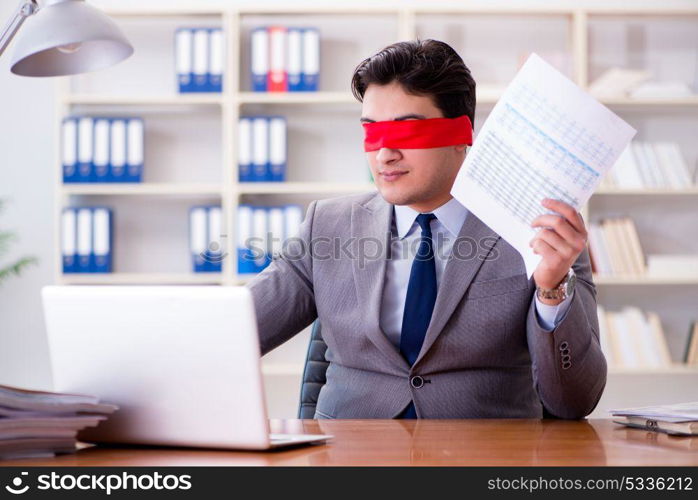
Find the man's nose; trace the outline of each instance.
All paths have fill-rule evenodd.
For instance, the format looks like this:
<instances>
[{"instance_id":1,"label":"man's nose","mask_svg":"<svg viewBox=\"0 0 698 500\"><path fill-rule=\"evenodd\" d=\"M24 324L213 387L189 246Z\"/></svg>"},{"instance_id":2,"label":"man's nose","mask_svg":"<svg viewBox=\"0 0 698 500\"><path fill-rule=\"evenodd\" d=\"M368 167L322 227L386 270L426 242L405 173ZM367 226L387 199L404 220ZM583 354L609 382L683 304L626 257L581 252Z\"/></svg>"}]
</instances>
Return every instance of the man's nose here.
<instances>
[{"instance_id":1,"label":"man's nose","mask_svg":"<svg viewBox=\"0 0 698 500\"><path fill-rule=\"evenodd\" d=\"M401 158L401 154L399 149L385 148L385 147L380 149L376 157L377 161L381 163L390 163L395 161Z\"/></svg>"}]
</instances>

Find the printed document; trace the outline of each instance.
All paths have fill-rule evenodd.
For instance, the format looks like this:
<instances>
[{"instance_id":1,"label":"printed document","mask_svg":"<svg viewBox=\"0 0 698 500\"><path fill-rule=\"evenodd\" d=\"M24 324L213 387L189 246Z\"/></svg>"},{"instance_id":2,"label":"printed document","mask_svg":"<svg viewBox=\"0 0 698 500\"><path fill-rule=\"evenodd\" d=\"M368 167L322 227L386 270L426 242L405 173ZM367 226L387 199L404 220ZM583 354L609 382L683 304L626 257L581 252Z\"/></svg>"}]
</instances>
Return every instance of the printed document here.
<instances>
[{"instance_id":1,"label":"printed document","mask_svg":"<svg viewBox=\"0 0 698 500\"><path fill-rule=\"evenodd\" d=\"M535 54L532 54L506 89L479 132L454 183L451 193L454 197L517 250L522 256L529 279L542 258L528 246L537 231L529 225L535 217L550 212L541 205L542 199L548 197L566 202L579 211L589 198L603 176L615 162L637 131Z\"/></svg>"}]
</instances>

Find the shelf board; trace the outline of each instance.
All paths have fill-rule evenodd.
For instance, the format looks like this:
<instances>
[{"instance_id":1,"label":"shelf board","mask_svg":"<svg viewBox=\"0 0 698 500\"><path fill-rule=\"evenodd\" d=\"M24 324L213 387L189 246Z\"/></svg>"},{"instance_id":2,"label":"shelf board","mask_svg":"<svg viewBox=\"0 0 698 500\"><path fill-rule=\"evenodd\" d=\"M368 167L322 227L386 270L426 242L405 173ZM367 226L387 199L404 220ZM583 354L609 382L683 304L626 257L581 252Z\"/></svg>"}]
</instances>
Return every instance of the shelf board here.
<instances>
[{"instance_id":1,"label":"shelf board","mask_svg":"<svg viewBox=\"0 0 698 500\"><path fill-rule=\"evenodd\" d=\"M64 103L70 105L127 105L158 106L205 105L222 105L225 101L225 94L207 94L186 94L167 96L146 96L126 95L122 96L110 95L69 94L62 99ZM234 96L234 100L239 104L359 104L350 92L253 92L243 91ZM634 99L630 98L598 99L603 104L609 106L638 107L698 107L698 96L674 99ZM497 102L503 93L503 89L495 86L487 86L477 89L477 102L481 104L493 104Z\"/></svg>"},{"instance_id":2,"label":"shelf board","mask_svg":"<svg viewBox=\"0 0 698 500\"><path fill-rule=\"evenodd\" d=\"M63 184L61 187L62 193L66 195L205 195L220 196L222 192L222 185L213 183L209 184L197 183L85 183L83 184L78 183L74 184Z\"/></svg>"},{"instance_id":3,"label":"shelf board","mask_svg":"<svg viewBox=\"0 0 698 500\"><path fill-rule=\"evenodd\" d=\"M63 99L63 104L74 105L139 105L146 106L150 105L157 106L206 105L222 105L224 101L224 95L220 93L192 93L193 94L165 95L155 95L151 96L143 95L126 95L122 96L102 94L68 94Z\"/></svg>"},{"instance_id":4,"label":"shelf board","mask_svg":"<svg viewBox=\"0 0 698 500\"><path fill-rule=\"evenodd\" d=\"M347 92L327 92L323 91L315 92L246 92L239 92L235 99L240 104L353 104L359 104L352 94Z\"/></svg>"},{"instance_id":5,"label":"shelf board","mask_svg":"<svg viewBox=\"0 0 698 500\"><path fill-rule=\"evenodd\" d=\"M210 284L215 285L224 283L221 273L203 273L199 274L191 273L118 273L108 273L62 274L59 279L59 284L70 285L134 285L138 284L153 285L173 285L196 284Z\"/></svg>"},{"instance_id":6,"label":"shelf board","mask_svg":"<svg viewBox=\"0 0 698 500\"><path fill-rule=\"evenodd\" d=\"M376 188L374 184L369 182L363 183L327 183L319 182L315 183L311 182L250 182L246 183L239 183L236 190L241 194L304 194L327 193L325 194L358 193L374 191Z\"/></svg>"},{"instance_id":7,"label":"shelf board","mask_svg":"<svg viewBox=\"0 0 698 500\"><path fill-rule=\"evenodd\" d=\"M166 7L162 8L154 7L149 7L141 9L137 8L129 8L109 7L102 9L105 14L116 17L168 17L191 16L223 16L228 9L217 9L207 6L203 6L200 8L191 5L184 7Z\"/></svg>"},{"instance_id":8,"label":"shelf board","mask_svg":"<svg viewBox=\"0 0 698 500\"><path fill-rule=\"evenodd\" d=\"M698 285L698 276L653 276L649 275L639 276L604 276L594 275L593 280L596 285Z\"/></svg>"},{"instance_id":9,"label":"shelf board","mask_svg":"<svg viewBox=\"0 0 698 500\"><path fill-rule=\"evenodd\" d=\"M653 195L660 195L664 196L671 195L678 195L682 196L687 195L694 195L698 194L698 186L680 189L662 188L625 189L615 188L599 188L593 195Z\"/></svg>"}]
</instances>

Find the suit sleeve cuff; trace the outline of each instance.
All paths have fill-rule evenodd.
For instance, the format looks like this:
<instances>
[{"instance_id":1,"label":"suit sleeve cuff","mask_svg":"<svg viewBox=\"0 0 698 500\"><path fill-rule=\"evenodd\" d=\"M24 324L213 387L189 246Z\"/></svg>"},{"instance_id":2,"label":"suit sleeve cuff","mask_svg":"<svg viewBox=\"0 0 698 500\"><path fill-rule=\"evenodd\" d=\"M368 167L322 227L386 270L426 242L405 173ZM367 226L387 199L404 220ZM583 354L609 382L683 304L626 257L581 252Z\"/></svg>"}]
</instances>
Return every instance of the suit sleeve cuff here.
<instances>
[{"instance_id":1,"label":"suit sleeve cuff","mask_svg":"<svg viewBox=\"0 0 698 500\"><path fill-rule=\"evenodd\" d=\"M550 305L542 303L536 294L534 294L535 298L536 317L541 328L548 330L553 330L564 316L570 306L574 293L574 292L560 303L556 305Z\"/></svg>"}]
</instances>

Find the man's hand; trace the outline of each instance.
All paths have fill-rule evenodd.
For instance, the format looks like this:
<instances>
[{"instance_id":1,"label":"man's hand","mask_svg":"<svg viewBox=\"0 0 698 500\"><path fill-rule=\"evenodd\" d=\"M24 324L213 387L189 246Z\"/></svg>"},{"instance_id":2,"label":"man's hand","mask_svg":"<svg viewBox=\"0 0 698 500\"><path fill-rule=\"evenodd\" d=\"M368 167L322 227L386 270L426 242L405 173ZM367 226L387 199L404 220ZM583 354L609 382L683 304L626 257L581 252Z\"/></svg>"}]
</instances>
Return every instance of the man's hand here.
<instances>
[{"instance_id":1,"label":"man's hand","mask_svg":"<svg viewBox=\"0 0 698 500\"><path fill-rule=\"evenodd\" d=\"M532 275L537 286L548 289L554 288L562 281L572 265L584 249L587 241L587 232L581 215L570 205L561 201L546 198L540 203L546 208L557 213L538 216L532 222L531 227L542 227L529 244L533 249L534 253L541 255L542 259ZM553 305L560 302L560 300L543 300L543 302Z\"/></svg>"}]
</instances>

